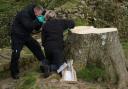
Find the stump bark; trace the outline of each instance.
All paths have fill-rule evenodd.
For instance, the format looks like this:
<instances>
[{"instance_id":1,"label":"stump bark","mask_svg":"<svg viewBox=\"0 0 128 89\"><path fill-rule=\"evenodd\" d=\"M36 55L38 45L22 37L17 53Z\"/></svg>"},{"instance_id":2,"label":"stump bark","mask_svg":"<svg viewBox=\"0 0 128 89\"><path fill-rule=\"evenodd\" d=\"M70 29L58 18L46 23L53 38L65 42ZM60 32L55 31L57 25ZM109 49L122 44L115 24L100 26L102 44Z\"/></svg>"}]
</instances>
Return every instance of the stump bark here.
<instances>
[{"instance_id":1,"label":"stump bark","mask_svg":"<svg viewBox=\"0 0 128 89\"><path fill-rule=\"evenodd\" d=\"M119 40L117 28L95 28L87 26L78 26L71 30L70 31L67 39L65 42L65 55L66 59L73 59L74 61L74 66L77 71L78 71L81 69L85 68L88 63L95 63L101 67L105 69L106 77L106 81L107 81L113 84L117 83L118 85L118 89L128 89L127 85L128 83L128 75L126 59L124 55L122 47Z\"/></svg>"}]
</instances>

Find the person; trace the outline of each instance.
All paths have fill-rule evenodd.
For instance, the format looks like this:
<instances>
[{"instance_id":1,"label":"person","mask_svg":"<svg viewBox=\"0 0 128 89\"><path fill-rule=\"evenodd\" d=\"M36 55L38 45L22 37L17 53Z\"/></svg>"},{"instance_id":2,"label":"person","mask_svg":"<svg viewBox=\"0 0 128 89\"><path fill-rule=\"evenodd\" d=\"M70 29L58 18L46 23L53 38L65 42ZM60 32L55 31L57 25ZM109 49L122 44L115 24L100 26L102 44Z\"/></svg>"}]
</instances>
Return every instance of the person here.
<instances>
[{"instance_id":1,"label":"person","mask_svg":"<svg viewBox=\"0 0 128 89\"><path fill-rule=\"evenodd\" d=\"M38 6L34 4L31 4L29 5L19 12L17 14L11 26L11 46L12 50L11 61L10 65L11 75L13 79L19 79L19 63L20 53L24 45L28 47L41 63L44 67L46 70L45 72L47 72L47 64L46 60L39 44L34 38L32 38L31 34L34 29L37 30L39 30L41 28L42 24L46 23L45 22L45 19L43 15L42 16L43 10L44 9L40 6Z\"/></svg>"},{"instance_id":2,"label":"person","mask_svg":"<svg viewBox=\"0 0 128 89\"><path fill-rule=\"evenodd\" d=\"M50 67L50 71L52 72L53 71L57 71L57 68L58 70L60 66L63 65L65 61L64 56L63 50L64 50L63 32L67 29L69 29L74 28L75 24L73 20L59 19L57 17L55 12L53 11L47 11L45 15L46 17L46 22L42 27L42 46L44 46L45 54L47 59L48 59Z\"/></svg>"}]
</instances>

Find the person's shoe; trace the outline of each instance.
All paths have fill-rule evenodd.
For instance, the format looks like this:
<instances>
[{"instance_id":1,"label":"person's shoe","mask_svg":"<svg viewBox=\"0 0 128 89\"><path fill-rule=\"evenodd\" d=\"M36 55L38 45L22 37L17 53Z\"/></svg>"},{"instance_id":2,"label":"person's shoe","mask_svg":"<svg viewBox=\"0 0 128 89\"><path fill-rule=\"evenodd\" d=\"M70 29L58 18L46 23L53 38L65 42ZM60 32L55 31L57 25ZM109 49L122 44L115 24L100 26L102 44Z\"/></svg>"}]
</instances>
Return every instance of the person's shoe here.
<instances>
[{"instance_id":1,"label":"person's shoe","mask_svg":"<svg viewBox=\"0 0 128 89\"><path fill-rule=\"evenodd\" d=\"M58 66L57 65L51 64L50 67L50 71L53 72L57 72Z\"/></svg>"},{"instance_id":2,"label":"person's shoe","mask_svg":"<svg viewBox=\"0 0 128 89\"><path fill-rule=\"evenodd\" d=\"M44 65L40 66L40 68L42 72L43 74L44 72L43 76L44 74L44 78L45 78L49 77L50 73L50 67L47 65Z\"/></svg>"},{"instance_id":3,"label":"person's shoe","mask_svg":"<svg viewBox=\"0 0 128 89\"><path fill-rule=\"evenodd\" d=\"M44 78L48 78L50 75L50 73L45 73L43 74Z\"/></svg>"},{"instance_id":4,"label":"person's shoe","mask_svg":"<svg viewBox=\"0 0 128 89\"><path fill-rule=\"evenodd\" d=\"M16 75L12 75L12 78L15 79L19 79L19 75L17 73Z\"/></svg>"},{"instance_id":5,"label":"person's shoe","mask_svg":"<svg viewBox=\"0 0 128 89\"><path fill-rule=\"evenodd\" d=\"M44 73L44 68L41 64L40 66L40 69L41 73Z\"/></svg>"},{"instance_id":6,"label":"person's shoe","mask_svg":"<svg viewBox=\"0 0 128 89\"><path fill-rule=\"evenodd\" d=\"M44 73L46 69L46 68L48 65L48 61L46 60L42 60L44 61L40 62L40 69L42 73Z\"/></svg>"}]
</instances>

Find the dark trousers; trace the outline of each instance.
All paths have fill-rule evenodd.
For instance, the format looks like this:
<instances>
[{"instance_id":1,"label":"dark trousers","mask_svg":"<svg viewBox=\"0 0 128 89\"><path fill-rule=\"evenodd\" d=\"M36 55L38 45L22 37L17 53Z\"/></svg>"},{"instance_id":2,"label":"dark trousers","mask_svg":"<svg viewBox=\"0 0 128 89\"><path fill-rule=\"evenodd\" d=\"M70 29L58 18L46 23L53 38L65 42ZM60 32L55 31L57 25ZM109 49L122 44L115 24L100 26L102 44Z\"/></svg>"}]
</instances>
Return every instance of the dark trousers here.
<instances>
[{"instance_id":1,"label":"dark trousers","mask_svg":"<svg viewBox=\"0 0 128 89\"><path fill-rule=\"evenodd\" d=\"M37 58L37 59L43 63L45 63L45 61L46 61L40 46L38 42L30 36L28 38L24 39L14 35L14 37L12 34L11 38L12 44L11 43L12 48L12 52L11 61L10 68L12 76L15 75L19 73L19 63L18 65L19 61L18 63L20 57L20 53L24 45L28 47Z\"/></svg>"},{"instance_id":2,"label":"dark trousers","mask_svg":"<svg viewBox=\"0 0 128 89\"><path fill-rule=\"evenodd\" d=\"M49 66L50 64L53 68L53 70L55 70L59 68L64 62L65 60L64 61L64 56L63 49L62 48L54 47L54 48L47 46L44 47L45 51L45 53L47 60L48 58Z\"/></svg>"}]
</instances>

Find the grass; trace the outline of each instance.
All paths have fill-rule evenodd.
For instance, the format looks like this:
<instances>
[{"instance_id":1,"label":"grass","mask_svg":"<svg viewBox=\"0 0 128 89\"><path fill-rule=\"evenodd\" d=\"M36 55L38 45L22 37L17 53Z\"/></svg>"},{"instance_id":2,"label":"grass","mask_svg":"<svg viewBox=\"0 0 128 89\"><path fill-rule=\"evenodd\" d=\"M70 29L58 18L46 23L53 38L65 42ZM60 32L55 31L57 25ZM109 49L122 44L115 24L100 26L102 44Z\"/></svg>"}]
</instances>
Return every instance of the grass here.
<instances>
[{"instance_id":1,"label":"grass","mask_svg":"<svg viewBox=\"0 0 128 89\"><path fill-rule=\"evenodd\" d=\"M9 70L5 70L7 71L0 71L0 80L2 80L8 77L9 77L10 73L9 74Z\"/></svg>"},{"instance_id":2,"label":"grass","mask_svg":"<svg viewBox=\"0 0 128 89\"><path fill-rule=\"evenodd\" d=\"M122 42L123 49L128 49L128 42Z\"/></svg>"},{"instance_id":3,"label":"grass","mask_svg":"<svg viewBox=\"0 0 128 89\"><path fill-rule=\"evenodd\" d=\"M0 3L1 4L0 8L0 12L4 13L5 12L10 12L11 11L13 14L15 10L16 11L18 8L21 8L31 2L30 1L30 0L25 1L21 0L19 2L15 2L14 0L9 1L11 0L4 1L6 0L1 0ZM12 12L12 11L13 11L13 12Z\"/></svg>"},{"instance_id":4,"label":"grass","mask_svg":"<svg viewBox=\"0 0 128 89\"><path fill-rule=\"evenodd\" d=\"M77 7L75 6L79 3L75 0L70 0L66 2L61 5L62 8L66 9L70 9L74 7Z\"/></svg>"},{"instance_id":5,"label":"grass","mask_svg":"<svg viewBox=\"0 0 128 89\"><path fill-rule=\"evenodd\" d=\"M68 1L66 0L53 0L48 2L48 7L46 8L51 9L55 9L53 8L58 7L62 5Z\"/></svg>"},{"instance_id":6,"label":"grass","mask_svg":"<svg viewBox=\"0 0 128 89\"><path fill-rule=\"evenodd\" d=\"M83 19L77 18L75 21L76 26L85 26L87 24L85 20Z\"/></svg>"},{"instance_id":7,"label":"grass","mask_svg":"<svg viewBox=\"0 0 128 89\"><path fill-rule=\"evenodd\" d=\"M126 57L128 60L128 42L122 42L122 46Z\"/></svg>"},{"instance_id":8,"label":"grass","mask_svg":"<svg viewBox=\"0 0 128 89\"><path fill-rule=\"evenodd\" d=\"M100 77L101 79L104 78L105 73L104 69L102 69L98 67L94 64L89 64L89 66L88 64L86 68L81 70L77 73L78 77L78 78L88 81L97 81Z\"/></svg>"},{"instance_id":9,"label":"grass","mask_svg":"<svg viewBox=\"0 0 128 89\"><path fill-rule=\"evenodd\" d=\"M60 8L60 7L65 9L69 9L75 7L76 7L77 3L78 5L78 0L53 0L48 2L48 7L47 8L49 9ZM47 1L49 0L45 0Z\"/></svg>"},{"instance_id":10,"label":"grass","mask_svg":"<svg viewBox=\"0 0 128 89\"><path fill-rule=\"evenodd\" d=\"M23 76L24 77L20 77L23 78L21 80L17 85L16 89L39 89L39 88L36 82L39 76L39 72L38 74L37 69L32 69L31 71L27 71Z\"/></svg>"}]
</instances>

